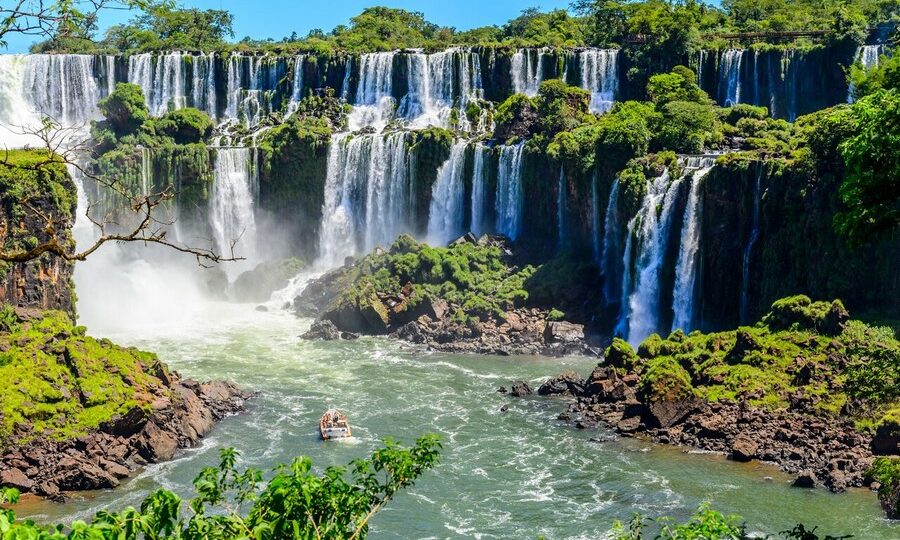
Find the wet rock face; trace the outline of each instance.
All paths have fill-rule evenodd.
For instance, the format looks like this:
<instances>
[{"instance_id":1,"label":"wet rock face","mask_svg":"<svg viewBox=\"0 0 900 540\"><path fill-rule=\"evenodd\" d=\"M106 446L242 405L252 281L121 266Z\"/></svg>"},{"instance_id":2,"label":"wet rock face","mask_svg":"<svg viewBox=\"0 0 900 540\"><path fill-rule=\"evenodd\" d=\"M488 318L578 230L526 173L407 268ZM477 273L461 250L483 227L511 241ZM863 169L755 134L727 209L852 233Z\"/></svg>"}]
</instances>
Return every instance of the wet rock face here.
<instances>
[{"instance_id":1,"label":"wet rock face","mask_svg":"<svg viewBox=\"0 0 900 540\"><path fill-rule=\"evenodd\" d=\"M21 448L9 451L0 457L0 485L15 488L55 500L65 499L65 492L111 488L115 487L138 468L149 463L172 459L178 450L195 444L211 430L216 422L243 409L244 401L251 396L230 383L216 381L205 383L189 380L180 380L176 374L168 372L166 376L165 385L153 399L150 412L137 407L103 424L97 431L74 440L64 441L36 440Z\"/></svg>"}]
</instances>

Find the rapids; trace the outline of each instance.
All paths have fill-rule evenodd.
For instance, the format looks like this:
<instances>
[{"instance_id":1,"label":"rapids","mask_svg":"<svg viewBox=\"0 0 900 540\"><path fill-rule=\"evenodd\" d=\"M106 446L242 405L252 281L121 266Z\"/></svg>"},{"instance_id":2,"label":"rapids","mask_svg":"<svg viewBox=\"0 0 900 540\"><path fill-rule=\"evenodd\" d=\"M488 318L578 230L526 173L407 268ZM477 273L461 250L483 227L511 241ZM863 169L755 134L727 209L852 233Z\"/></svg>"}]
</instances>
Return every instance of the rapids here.
<instances>
[{"instance_id":1,"label":"rapids","mask_svg":"<svg viewBox=\"0 0 900 540\"><path fill-rule=\"evenodd\" d=\"M158 308L181 313L172 319L159 310L154 317L95 319L91 303L104 302L106 310L123 314L138 308L126 294L116 303L82 293L82 320L93 334L153 351L186 377L230 379L258 393L244 414L224 420L200 447L181 452L174 461L150 466L115 490L82 494L67 504L31 502L19 507L18 513L46 523L87 517L99 509L136 505L151 491L161 486L188 496L192 479L203 467L216 464L219 447L233 446L243 452L238 464L267 470L298 455L310 455L317 467L339 464L367 455L387 435L408 442L427 431L442 434L444 447L441 463L412 489L398 496L373 522L373 539L430 538L601 538L617 518L628 519L633 511L686 518L702 501L713 501L720 511L743 514L752 529L773 533L794 525L796 521L819 525L821 532L851 532L861 539L895 539L899 529L883 520L875 496L860 490L836 496L823 490L792 490L789 478L766 464L737 464L715 455L695 454L616 436L607 430L577 430L554 419L565 407L563 401L538 397L514 399L495 392L498 387L523 378L535 386L544 378L570 368L586 374L595 362L584 358L494 357L430 354L382 339L366 338L350 342L307 342L298 337L311 323L274 308L270 313L255 312L255 306L209 302L182 296L186 301ZM317 418L330 404L348 411L355 437L352 441L324 443L317 436Z\"/></svg>"}]
</instances>

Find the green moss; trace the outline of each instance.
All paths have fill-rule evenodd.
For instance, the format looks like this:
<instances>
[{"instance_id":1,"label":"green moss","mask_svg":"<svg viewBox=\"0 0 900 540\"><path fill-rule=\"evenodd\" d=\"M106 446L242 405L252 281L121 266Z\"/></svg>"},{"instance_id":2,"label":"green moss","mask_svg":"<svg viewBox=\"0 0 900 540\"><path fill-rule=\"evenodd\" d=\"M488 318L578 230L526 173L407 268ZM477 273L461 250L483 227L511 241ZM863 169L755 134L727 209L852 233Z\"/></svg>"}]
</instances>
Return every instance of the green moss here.
<instances>
[{"instance_id":1,"label":"green moss","mask_svg":"<svg viewBox=\"0 0 900 540\"><path fill-rule=\"evenodd\" d=\"M706 334L697 331L687 335L677 331L665 339L654 334L639 346L638 355L645 370L645 388L654 395L674 389L684 394L688 388L692 393L710 401L731 401L746 399L753 405L768 408L787 408L791 396L799 392L811 399L814 407L825 414L840 414L849 403L860 428L870 428L900 418L900 345L889 328L872 328L859 321L848 321L838 335L827 335L820 330L836 307L841 307L839 302L814 302L802 295L778 300L759 324L731 331ZM627 344L614 342L606 354L621 364L629 361Z\"/></svg>"},{"instance_id":2,"label":"green moss","mask_svg":"<svg viewBox=\"0 0 900 540\"><path fill-rule=\"evenodd\" d=\"M119 347L106 340L97 340L85 336L83 327L74 327L67 315L61 312L47 311L42 318L19 323L11 330L0 335L0 378L6 382L0 389L0 448L41 436L56 439L69 439L83 435L118 414L122 414L137 406L149 406L150 392L162 383L147 372L160 363L154 354Z\"/></svg>"},{"instance_id":3,"label":"green moss","mask_svg":"<svg viewBox=\"0 0 900 540\"><path fill-rule=\"evenodd\" d=\"M693 396L693 390L689 373L673 358L668 356L663 356L651 360L646 363L646 368L641 377L640 388L645 397L651 401L672 401L688 399Z\"/></svg>"}]
</instances>

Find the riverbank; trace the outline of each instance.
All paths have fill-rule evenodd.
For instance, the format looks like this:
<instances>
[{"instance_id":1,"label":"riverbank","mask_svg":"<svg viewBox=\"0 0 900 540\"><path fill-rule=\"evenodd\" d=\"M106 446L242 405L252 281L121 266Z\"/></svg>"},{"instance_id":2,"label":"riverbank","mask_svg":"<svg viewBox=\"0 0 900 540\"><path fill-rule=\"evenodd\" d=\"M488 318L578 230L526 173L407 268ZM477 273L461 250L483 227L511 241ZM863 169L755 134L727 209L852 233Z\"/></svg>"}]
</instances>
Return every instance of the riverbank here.
<instances>
[{"instance_id":1,"label":"riverbank","mask_svg":"<svg viewBox=\"0 0 900 540\"><path fill-rule=\"evenodd\" d=\"M123 480L145 465L173 459L179 449L191 447L211 431L217 421L241 411L250 395L233 384L220 381L202 382L183 378L152 354L86 336L84 327L74 326L63 312L5 308L0 337L0 376L9 383L0 394L2 409L0 432L0 485L62 502L73 492L117 487Z\"/></svg>"},{"instance_id":2,"label":"riverbank","mask_svg":"<svg viewBox=\"0 0 900 540\"><path fill-rule=\"evenodd\" d=\"M897 421L897 366L898 342L890 328L875 328L850 319L840 302L811 302L807 297L794 297L775 302L770 313L755 326L711 334L675 332L665 340L654 334L636 350L617 338L605 352L605 359L586 379L570 371L543 383L537 392L545 396L569 396L573 400L558 418L582 429L606 425L622 435L645 437L656 442L689 447L724 454L734 461L746 462L756 460L772 463L793 476L794 487L824 486L835 493L862 486L881 487L879 482L895 482L888 473L874 474L871 467L877 456L900 457L900 425ZM888 517L896 515L894 487L880 491ZM518 395L529 393L518 386Z\"/></svg>"}]
</instances>

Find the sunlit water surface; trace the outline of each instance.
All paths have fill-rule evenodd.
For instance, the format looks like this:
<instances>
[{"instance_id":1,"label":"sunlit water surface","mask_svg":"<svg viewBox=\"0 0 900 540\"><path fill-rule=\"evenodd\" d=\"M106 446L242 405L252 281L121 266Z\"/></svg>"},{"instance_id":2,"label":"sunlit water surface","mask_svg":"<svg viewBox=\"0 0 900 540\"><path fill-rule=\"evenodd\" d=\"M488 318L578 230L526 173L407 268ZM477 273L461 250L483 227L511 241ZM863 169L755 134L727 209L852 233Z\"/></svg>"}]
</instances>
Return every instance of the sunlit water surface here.
<instances>
[{"instance_id":1,"label":"sunlit water surface","mask_svg":"<svg viewBox=\"0 0 900 540\"><path fill-rule=\"evenodd\" d=\"M716 509L745 516L751 530L773 533L799 522L819 525L819 532L852 533L861 539L900 538L900 529L884 520L874 495L861 490L840 495L789 488L790 479L766 465L732 463L717 455L695 454L634 440L614 438L608 431L576 430L554 420L566 403L538 397L515 399L496 393L498 387L523 378L536 387L542 379L570 368L587 374L594 363L591 359L469 356L428 353L385 340L366 338L350 342L308 342L297 337L312 323L281 311L257 312L252 305L201 303L174 309L171 317L143 317L141 303L111 301L100 310L85 309L83 313L107 313L106 317L82 318L92 334L153 351L186 378L232 380L258 393L244 414L224 420L199 447L181 452L175 461L150 466L115 490L85 494L65 504L31 503L18 510L44 523L88 518L99 509L137 505L144 496L161 486L189 496L192 478L204 467L217 463L218 448L233 446L243 453L239 464L268 470L299 455L310 455L318 467L343 463L367 455L387 435L408 443L428 431L442 435L444 448L440 465L374 519L371 539L414 538L602 538L616 519L626 519L634 512L685 518L704 501L713 501ZM329 405L348 412L355 437L350 442L321 442L317 433L317 419Z\"/></svg>"}]
</instances>

